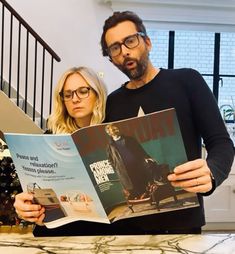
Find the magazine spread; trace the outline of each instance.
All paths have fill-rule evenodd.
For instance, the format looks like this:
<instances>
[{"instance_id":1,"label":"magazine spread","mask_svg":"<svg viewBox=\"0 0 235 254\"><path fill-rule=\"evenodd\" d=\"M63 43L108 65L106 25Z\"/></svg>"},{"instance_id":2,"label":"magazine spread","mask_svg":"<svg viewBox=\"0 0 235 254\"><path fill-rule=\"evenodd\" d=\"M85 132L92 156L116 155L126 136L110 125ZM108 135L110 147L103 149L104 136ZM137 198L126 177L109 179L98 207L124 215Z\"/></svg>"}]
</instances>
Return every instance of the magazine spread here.
<instances>
[{"instance_id":1,"label":"magazine spread","mask_svg":"<svg viewBox=\"0 0 235 254\"><path fill-rule=\"evenodd\" d=\"M129 119L82 128L71 134L59 134L53 135L4 133L5 138L15 165L23 190L34 193L34 202L43 205L46 209L45 225L50 228L56 227L77 220L82 220L108 223L127 218L190 208L199 205L197 195L172 186L166 176L178 165L184 163L187 159L175 111L173 108Z\"/></svg>"}]
</instances>

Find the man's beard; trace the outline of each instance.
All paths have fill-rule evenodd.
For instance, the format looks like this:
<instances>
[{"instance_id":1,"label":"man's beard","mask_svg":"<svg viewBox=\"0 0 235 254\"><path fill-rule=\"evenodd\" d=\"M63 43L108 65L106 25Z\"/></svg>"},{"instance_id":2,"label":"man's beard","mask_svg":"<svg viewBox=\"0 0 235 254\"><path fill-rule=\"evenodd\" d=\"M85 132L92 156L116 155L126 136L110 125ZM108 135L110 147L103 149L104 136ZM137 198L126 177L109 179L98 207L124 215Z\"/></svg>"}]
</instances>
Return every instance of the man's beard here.
<instances>
[{"instance_id":1,"label":"man's beard","mask_svg":"<svg viewBox=\"0 0 235 254\"><path fill-rule=\"evenodd\" d=\"M147 55L146 53L141 56L140 60L138 60L135 58L126 57L123 63L119 65L117 64L115 64L116 67L129 77L130 80L137 80L139 79L145 74L147 67L149 59L148 53ZM132 61L136 63L136 67L133 69L129 69L126 67L126 63L129 61Z\"/></svg>"}]
</instances>

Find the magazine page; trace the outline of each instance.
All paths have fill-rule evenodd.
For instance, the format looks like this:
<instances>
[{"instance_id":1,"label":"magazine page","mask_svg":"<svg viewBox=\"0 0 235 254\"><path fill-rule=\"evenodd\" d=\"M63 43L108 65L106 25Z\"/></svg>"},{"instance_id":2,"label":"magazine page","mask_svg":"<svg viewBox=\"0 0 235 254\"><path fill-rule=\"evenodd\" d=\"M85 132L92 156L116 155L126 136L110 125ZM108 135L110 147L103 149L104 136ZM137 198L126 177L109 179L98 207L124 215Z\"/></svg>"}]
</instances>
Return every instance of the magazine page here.
<instances>
[{"instance_id":1,"label":"magazine page","mask_svg":"<svg viewBox=\"0 0 235 254\"><path fill-rule=\"evenodd\" d=\"M189 208L199 205L196 194L187 192L181 189L172 187L166 176L173 170L175 166L186 162L187 158L176 115L174 108L129 119L101 125L84 128L72 134L72 136L81 156L88 173L97 192L110 221L114 221L126 218Z\"/></svg>"},{"instance_id":2,"label":"magazine page","mask_svg":"<svg viewBox=\"0 0 235 254\"><path fill-rule=\"evenodd\" d=\"M23 190L34 193L34 201L46 207L46 216L44 220L46 226L50 228L55 227L77 220L95 221L97 222L110 223L103 208L95 189L89 177L75 145L70 135L46 135L14 134L6 133L5 138L9 148Z\"/></svg>"}]
</instances>

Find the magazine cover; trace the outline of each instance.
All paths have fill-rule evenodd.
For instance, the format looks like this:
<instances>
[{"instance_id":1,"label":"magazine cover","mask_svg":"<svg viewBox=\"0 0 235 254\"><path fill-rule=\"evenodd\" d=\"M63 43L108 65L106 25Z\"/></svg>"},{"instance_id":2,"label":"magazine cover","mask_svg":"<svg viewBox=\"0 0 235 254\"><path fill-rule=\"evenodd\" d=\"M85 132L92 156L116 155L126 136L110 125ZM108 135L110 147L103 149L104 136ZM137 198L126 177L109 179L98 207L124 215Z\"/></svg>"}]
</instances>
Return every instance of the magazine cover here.
<instances>
[{"instance_id":1,"label":"magazine cover","mask_svg":"<svg viewBox=\"0 0 235 254\"><path fill-rule=\"evenodd\" d=\"M75 132L72 136L86 168L110 221L115 221L124 218L183 209L199 205L196 194L187 192L181 189L173 188L166 176L173 171L174 167L187 161L187 158L175 110L169 109L129 119L106 124L99 125L94 128L85 128L80 131ZM120 187L125 199L120 199ZM114 207L112 202L116 199L118 205Z\"/></svg>"},{"instance_id":2,"label":"magazine cover","mask_svg":"<svg viewBox=\"0 0 235 254\"><path fill-rule=\"evenodd\" d=\"M72 134L51 135L5 134L6 140L11 152L24 191L30 191L35 194L35 202L42 204L46 207L46 223L49 228L76 220L87 220L108 223L121 219L137 216L142 216L155 213L166 212L198 206L197 194L187 192L181 189L172 187L166 176L173 171L174 167L187 161L187 159L175 111L174 109L169 109L121 121L82 128Z\"/></svg>"}]
</instances>

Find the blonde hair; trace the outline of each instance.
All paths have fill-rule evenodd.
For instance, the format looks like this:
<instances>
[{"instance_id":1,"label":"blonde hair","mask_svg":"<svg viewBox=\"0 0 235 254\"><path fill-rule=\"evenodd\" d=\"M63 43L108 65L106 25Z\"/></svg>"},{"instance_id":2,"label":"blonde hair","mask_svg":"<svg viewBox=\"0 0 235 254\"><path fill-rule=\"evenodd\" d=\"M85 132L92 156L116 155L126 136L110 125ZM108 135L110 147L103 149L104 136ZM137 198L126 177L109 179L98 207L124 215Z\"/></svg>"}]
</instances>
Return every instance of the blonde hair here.
<instances>
[{"instance_id":1,"label":"blonde hair","mask_svg":"<svg viewBox=\"0 0 235 254\"><path fill-rule=\"evenodd\" d=\"M90 125L100 124L104 120L105 114L105 108L106 98L107 94L105 85L103 82L93 70L89 68L81 66L83 67L74 67L66 71L61 77L56 86L54 91L53 110L51 114L48 119L47 126L50 131L55 134L58 133L71 133L78 129L74 119L68 113L64 103L59 94L63 89L65 83L68 77L73 74L76 73L80 74L86 81L89 85L95 92L97 96L97 99L94 107L93 112L91 119Z\"/></svg>"}]
</instances>

